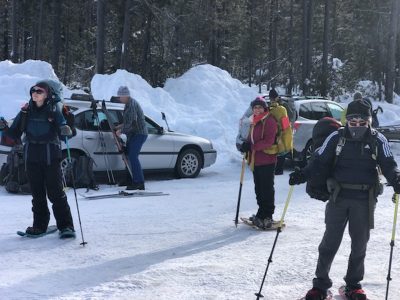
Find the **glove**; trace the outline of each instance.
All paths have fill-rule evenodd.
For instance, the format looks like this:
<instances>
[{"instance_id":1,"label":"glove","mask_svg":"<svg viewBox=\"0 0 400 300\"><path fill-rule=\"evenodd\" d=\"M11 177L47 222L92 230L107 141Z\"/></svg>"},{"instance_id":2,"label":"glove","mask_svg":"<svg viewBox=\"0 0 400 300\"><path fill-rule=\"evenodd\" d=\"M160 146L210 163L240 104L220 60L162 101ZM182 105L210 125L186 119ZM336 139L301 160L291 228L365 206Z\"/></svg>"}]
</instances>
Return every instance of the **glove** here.
<instances>
[{"instance_id":1,"label":"glove","mask_svg":"<svg viewBox=\"0 0 400 300\"><path fill-rule=\"evenodd\" d=\"M60 133L62 136L66 136L69 137L73 135L73 133L71 129L68 125L64 125L60 127Z\"/></svg>"},{"instance_id":2,"label":"glove","mask_svg":"<svg viewBox=\"0 0 400 300\"><path fill-rule=\"evenodd\" d=\"M1 131L8 128L8 124L6 120L2 117L0 119L0 131Z\"/></svg>"},{"instance_id":3,"label":"glove","mask_svg":"<svg viewBox=\"0 0 400 300\"><path fill-rule=\"evenodd\" d=\"M395 193L398 194L400 194L400 178L396 178L392 185Z\"/></svg>"},{"instance_id":4,"label":"glove","mask_svg":"<svg viewBox=\"0 0 400 300\"><path fill-rule=\"evenodd\" d=\"M250 152L251 150L251 143L247 142L243 142L241 146L242 152Z\"/></svg>"},{"instance_id":5,"label":"glove","mask_svg":"<svg viewBox=\"0 0 400 300\"><path fill-rule=\"evenodd\" d=\"M289 176L289 185L298 185L306 182L307 180L305 173L300 169L301 168L296 167L294 172L290 173Z\"/></svg>"},{"instance_id":6,"label":"glove","mask_svg":"<svg viewBox=\"0 0 400 300\"><path fill-rule=\"evenodd\" d=\"M396 195L398 194L394 193L392 197L392 201L395 205L396 201Z\"/></svg>"},{"instance_id":7,"label":"glove","mask_svg":"<svg viewBox=\"0 0 400 300\"><path fill-rule=\"evenodd\" d=\"M238 143L236 143L236 147L238 151L243 152L242 148L242 144Z\"/></svg>"}]
</instances>

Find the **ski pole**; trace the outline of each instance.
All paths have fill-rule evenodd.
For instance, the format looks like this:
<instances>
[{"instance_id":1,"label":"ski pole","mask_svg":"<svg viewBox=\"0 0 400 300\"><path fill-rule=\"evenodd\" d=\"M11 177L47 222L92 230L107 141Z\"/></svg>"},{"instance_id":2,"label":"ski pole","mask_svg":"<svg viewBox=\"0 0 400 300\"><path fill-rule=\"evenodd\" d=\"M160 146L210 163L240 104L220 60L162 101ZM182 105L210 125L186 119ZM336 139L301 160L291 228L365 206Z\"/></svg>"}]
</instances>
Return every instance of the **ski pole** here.
<instances>
[{"instance_id":1,"label":"ski pole","mask_svg":"<svg viewBox=\"0 0 400 300\"><path fill-rule=\"evenodd\" d=\"M80 245L84 246L88 243L84 241L84 239L81 220L79 206L77 198L75 182L73 170L72 161L69 145L67 136L66 138L65 136L65 143L66 143L68 159L71 167L71 174L72 182L74 193L77 210L79 223L80 227L82 243L81 241Z\"/></svg>"},{"instance_id":2,"label":"ski pole","mask_svg":"<svg viewBox=\"0 0 400 300\"><path fill-rule=\"evenodd\" d=\"M395 238L397 221L397 217L399 201L399 194L396 194L396 192L393 196L395 200L394 221L393 219L392 235L390 244L391 250L390 249L389 267L387 276L387 280L386 293L385 300L389 299L388 298L389 288L389 284L392 279L391 276L391 270L393 254L393 249L395 245Z\"/></svg>"},{"instance_id":3,"label":"ski pole","mask_svg":"<svg viewBox=\"0 0 400 300\"><path fill-rule=\"evenodd\" d=\"M234 220L236 228L238 224L238 219L240 207L241 195L243 183L244 173L245 169L245 165L246 155L243 155L241 171L240 179L240 183L238 197L236 212L235 220Z\"/></svg>"},{"instance_id":4,"label":"ski pole","mask_svg":"<svg viewBox=\"0 0 400 300\"><path fill-rule=\"evenodd\" d=\"M266 277L269 267L270 263L272 263L272 258L275 247L280 233L283 225L285 215L294 189L294 185L291 185L289 191L284 208L279 224L274 242L271 251L266 268L264 274L260 288L258 293L254 294L258 297L255 299L259 300L259 299L264 297L261 293Z\"/></svg>"}]
</instances>

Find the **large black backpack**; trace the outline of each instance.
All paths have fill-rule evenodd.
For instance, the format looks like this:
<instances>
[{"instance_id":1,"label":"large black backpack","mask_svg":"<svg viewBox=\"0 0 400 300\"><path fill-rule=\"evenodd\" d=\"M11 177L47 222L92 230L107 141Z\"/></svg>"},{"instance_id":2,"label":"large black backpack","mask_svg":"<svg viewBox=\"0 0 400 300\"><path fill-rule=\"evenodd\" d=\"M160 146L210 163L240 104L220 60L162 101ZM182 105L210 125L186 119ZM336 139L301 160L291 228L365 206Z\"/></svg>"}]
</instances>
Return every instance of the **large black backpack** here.
<instances>
[{"instance_id":1,"label":"large black backpack","mask_svg":"<svg viewBox=\"0 0 400 300\"><path fill-rule=\"evenodd\" d=\"M11 193L17 193L30 194L31 192L30 186L28 180L25 168L23 149L23 145L14 145L7 157L7 162L2 165L0 172L0 184L5 186L6 190Z\"/></svg>"},{"instance_id":2,"label":"large black backpack","mask_svg":"<svg viewBox=\"0 0 400 300\"><path fill-rule=\"evenodd\" d=\"M71 165L68 169L65 175L66 179L66 184L72 188L75 184L75 188L84 188L97 190L98 186L96 182L94 177L93 166L94 162L93 158L83 155L76 158L78 159L73 160L72 168L71 170ZM70 173L73 172L73 174Z\"/></svg>"},{"instance_id":3,"label":"large black backpack","mask_svg":"<svg viewBox=\"0 0 400 300\"><path fill-rule=\"evenodd\" d=\"M341 126L340 122L333 118L328 117L324 117L317 122L313 129L312 135L313 145L314 150L321 147L326 138L333 132L338 130ZM323 201L329 200L330 195L327 189L326 183L326 179L322 176L314 176L307 181L306 187L306 191L308 195L312 198ZM310 158L313 159L313 157Z\"/></svg>"}]
</instances>

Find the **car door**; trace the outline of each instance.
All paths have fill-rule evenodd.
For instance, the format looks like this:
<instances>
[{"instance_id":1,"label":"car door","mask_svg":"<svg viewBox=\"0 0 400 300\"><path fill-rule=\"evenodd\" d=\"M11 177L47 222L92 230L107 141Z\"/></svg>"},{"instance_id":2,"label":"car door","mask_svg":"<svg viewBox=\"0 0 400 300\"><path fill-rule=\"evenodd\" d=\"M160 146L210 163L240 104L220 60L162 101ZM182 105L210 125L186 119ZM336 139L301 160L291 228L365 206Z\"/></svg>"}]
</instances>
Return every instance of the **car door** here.
<instances>
[{"instance_id":1,"label":"car door","mask_svg":"<svg viewBox=\"0 0 400 300\"><path fill-rule=\"evenodd\" d=\"M164 131L162 127L150 119L146 117L146 125L148 132L148 137L141 150L139 158L143 169L170 169L174 167L172 164L173 157L177 155L174 151L174 135Z\"/></svg>"},{"instance_id":2,"label":"car door","mask_svg":"<svg viewBox=\"0 0 400 300\"><path fill-rule=\"evenodd\" d=\"M97 110L98 118L94 115L92 110L87 110L76 116L77 121L76 122L82 132L82 143L83 147L91 156L94 160L94 171L104 171L108 169L117 170L123 170L125 166L115 144L114 140L105 115L101 110ZM112 123L120 123L120 114L118 110L109 110L113 118Z\"/></svg>"}]
</instances>

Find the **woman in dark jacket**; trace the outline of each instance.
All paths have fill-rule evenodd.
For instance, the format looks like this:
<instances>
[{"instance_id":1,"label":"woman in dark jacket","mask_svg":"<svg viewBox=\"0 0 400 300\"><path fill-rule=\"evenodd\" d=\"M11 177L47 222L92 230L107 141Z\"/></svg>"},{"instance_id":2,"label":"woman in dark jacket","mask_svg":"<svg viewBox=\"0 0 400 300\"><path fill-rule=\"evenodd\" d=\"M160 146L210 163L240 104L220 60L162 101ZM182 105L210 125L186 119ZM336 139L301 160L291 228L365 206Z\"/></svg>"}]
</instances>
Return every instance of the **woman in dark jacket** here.
<instances>
[{"instance_id":1,"label":"woman in dark jacket","mask_svg":"<svg viewBox=\"0 0 400 300\"><path fill-rule=\"evenodd\" d=\"M50 214L47 203L46 195L52 204L52 208L61 237L75 237L74 225L66 195L63 190L61 169L60 165L61 153L60 137L72 135L71 128L67 125L61 111L59 103L60 99L46 81L42 81L33 86L30 90L31 100L21 109L7 133L7 135L15 139L19 139L24 132L24 157L28 179L31 187L32 195L33 226L27 228L26 233L30 235L40 235L46 232L50 218Z\"/></svg>"}]
</instances>

